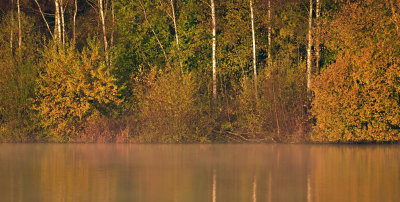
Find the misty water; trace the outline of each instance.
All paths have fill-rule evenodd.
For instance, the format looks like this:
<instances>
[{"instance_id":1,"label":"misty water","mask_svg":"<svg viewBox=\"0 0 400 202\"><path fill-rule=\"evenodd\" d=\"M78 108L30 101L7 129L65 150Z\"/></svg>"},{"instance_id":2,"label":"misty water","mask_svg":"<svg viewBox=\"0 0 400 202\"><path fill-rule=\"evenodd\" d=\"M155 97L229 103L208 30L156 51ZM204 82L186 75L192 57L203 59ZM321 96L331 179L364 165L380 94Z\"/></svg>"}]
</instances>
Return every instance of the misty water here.
<instances>
[{"instance_id":1,"label":"misty water","mask_svg":"<svg viewBox=\"0 0 400 202\"><path fill-rule=\"evenodd\" d=\"M127 201L144 202L207 202L300 201L400 201L400 147L395 145L279 145L275 144L243 145L146 145L124 144L0 144L0 201L17 202L73 202L82 201L105 202Z\"/></svg>"}]
</instances>

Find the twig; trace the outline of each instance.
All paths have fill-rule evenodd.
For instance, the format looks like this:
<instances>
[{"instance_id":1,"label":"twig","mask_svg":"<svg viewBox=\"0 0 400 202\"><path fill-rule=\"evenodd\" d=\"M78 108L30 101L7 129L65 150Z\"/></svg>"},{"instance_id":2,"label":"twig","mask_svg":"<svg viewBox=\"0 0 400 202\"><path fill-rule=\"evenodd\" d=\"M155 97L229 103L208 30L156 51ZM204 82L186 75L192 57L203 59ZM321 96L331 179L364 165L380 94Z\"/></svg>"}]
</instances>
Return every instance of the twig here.
<instances>
[{"instance_id":1,"label":"twig","mask_svg":"<svg viewBox=\"0 0 400 202\"><path fill-rule=\"evenodd\" d=\"M46 19L45 18L40 6L37 0L35 0L36 3L38 7L40 12L43 19L46 24L48 30L52 38L54 38L53 34L50 29L49 25Z\"/></svg>"},{"instance_id":2,"label":"twig","mask_svg":"<svg viewBox=\"0 0 400 202\"><path fill-rule=\"evenodd\" d=\"M161 48L167 64L169 67L169 62L165 51L163 46L160 41L158 37L150 23L147 17L146 11L144 6L141 0L139 0L139 2L143 10L144 15L145 19L154 35L158 43Z\"/></svg>"}]
</instances>

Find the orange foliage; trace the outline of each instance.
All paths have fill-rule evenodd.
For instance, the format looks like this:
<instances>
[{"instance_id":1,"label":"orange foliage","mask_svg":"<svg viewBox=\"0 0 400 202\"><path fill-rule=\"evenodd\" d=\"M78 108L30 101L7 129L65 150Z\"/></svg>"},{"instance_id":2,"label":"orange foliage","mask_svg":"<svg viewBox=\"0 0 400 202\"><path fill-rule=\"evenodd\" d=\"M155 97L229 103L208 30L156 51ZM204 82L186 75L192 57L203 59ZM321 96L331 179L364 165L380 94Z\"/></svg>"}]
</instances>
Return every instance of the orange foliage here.
<instances>
[{"instance_id":1,"label":"orange foliage","mask_svg":"<svg viewBox=\"0 0 400 202\"><path fill-rule=\"evenodd\" d=\"M324 30L327 30L323 37L328 48L337 53L336 61L326 67L320 75L316 77L314 86L315 98L313 102L313 113L316 117L316 124L312 139L316 141L341 142L390 142L399 140L400 118L400 72L399 59L400 47L399 36L391 19L390 7L383 2L373 1L365 1L361 3L352 3L345 6L337 14L333 15L333 19L325 22Z\"/></svg>"}]
</instances>

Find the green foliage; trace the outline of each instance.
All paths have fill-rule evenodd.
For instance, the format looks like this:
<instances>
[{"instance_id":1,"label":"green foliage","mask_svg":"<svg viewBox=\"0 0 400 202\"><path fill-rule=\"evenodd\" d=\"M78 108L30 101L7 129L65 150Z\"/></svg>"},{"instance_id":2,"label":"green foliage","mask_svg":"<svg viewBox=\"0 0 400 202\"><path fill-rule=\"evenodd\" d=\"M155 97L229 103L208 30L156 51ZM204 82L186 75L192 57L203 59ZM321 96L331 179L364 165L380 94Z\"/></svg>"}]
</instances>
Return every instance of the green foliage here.
<instances>
[{"instance_id":1,"label":"green foliage","mask_svg":"<svg viewBox=\"0 0 400 202\"><path fill-rule=\"evenodd\" d=\"M63 47L55 45L49 45L43 53L42 65L38 82L36 101L36 108L39 112L42 124L44 128L49 130L49 137L51 141L58 141L65 142L79 133L87 120L91 117L107 113L107 110L112 109L112 106L118 105L121 101L118 97L118 90L115 84L115 80L110 74L111 67L107 67L99 45L94 41L89 41L88 46L80 53L75 50L73 46L67 46Z\"/></svg>"},{"instance_id":2,"label":"green foliage","mask_svg":"<svg viewBox=\"0 0 400 202\"><path fill-rule=\"evenodd\" d=\"M399 34L396 30L392 20L390 9L384 2L366 1L358 3L351 3L345 6L328 21L324 22L326 33L324 37L325 42L331 50L337 51L336 61L328 66L315 80L315 98L313 102L313 113L316 117L316 124L314 128L313 141L342 142L391 142L399 140L400 128L400 81L399 60L398 56L400 52Z\"/></svg>"},{"instance_id":3,"label":"green foliage","mask_svg":"<svg viewBox=\"0 0 400 202\"><path fill-rule=\"evenodd\" d=\"M10 12L1 19L0 28L0 103L0 142L25 142L34 140L35 127L32 118L33 118L32 107L33 106L32 99L34 95L33 91L37 74L36 60L38 39L33 19L21 12L21 27L22 39L21 47L18 46L18 25L16 15L12 19ZM13 40L9 40L12 36Z\"/></svg>"},{"instance_id":4,"label":"green foliage","mask_svg":"<svg viewBox=\"0 0 400 202\"><path fill-rule=\"evenodd\" d=\"M322 73L312 78L313 94L307 97L305 75L305 67L308 26L308 0L271 0L271 23L268 17L268 1L254 1L256 49L256 61L258 76L256 96L253 73L252 31L249 0L228 0L215 2L216 13L217 99L212 98L212 46L211 11L209 1L187 0L172 0L177 28L175 28L170 0L116 0L105 3L105 22L109 61L105 61L102 26L98 22L98 8L87 1L79 1L76 28L76 43L72 45L51 44L47 28L38 14L32 11L28 4L21 7L22 43L18 46L18 25L17 12L0 14L0 142L46 141L67 142L205 142L260 141L292 142L306 140L313 124L312 140L324 142L391 142L399 140L400 120L400 82L399 59L400 47L398 25L399 5L395 3L392 11L390 1L359 0L351 1L326 0L321 2L321 18L313 17L313 52L316 53L316 42L320 42L320 61L313 60L313 66L319 63ZM72 22L67 11L65 21L66 41L72 38ZM54 5L41 3L44 12L52 11ZM54 24L51 17L46 16L52 31ZM271 25L271 48L268 43L268 33ZM86 40L90 34L99 41ZM179 34L179 48L176 42L175 34ZM314 75L321 72L313 69ZM68 8L71 2L66 2Z\"/></svg>"}]
</instances>

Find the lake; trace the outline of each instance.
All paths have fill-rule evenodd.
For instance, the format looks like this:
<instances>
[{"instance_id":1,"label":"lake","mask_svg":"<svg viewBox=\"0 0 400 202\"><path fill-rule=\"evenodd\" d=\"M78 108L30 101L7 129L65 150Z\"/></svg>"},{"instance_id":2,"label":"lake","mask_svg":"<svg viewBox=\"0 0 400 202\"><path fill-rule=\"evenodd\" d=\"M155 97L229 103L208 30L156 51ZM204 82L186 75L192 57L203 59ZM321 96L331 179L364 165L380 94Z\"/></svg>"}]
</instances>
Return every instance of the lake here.
<instances>
[{"instance_id":1,"label":"lake","mask_svg":"<svg viewBox=\"0 0 400 202\"><path fill-rule=\"evenodd\" d=\"M261 201L265 202L286 201L343 201L400 201L400 147L396 145L286 145L282 144L204 145L147 145L125 144L0 144L0 201L11 202L78 202L82 201L105 202L129 201L136 202L246 202Z\"/></svg>"}]
</instances>

